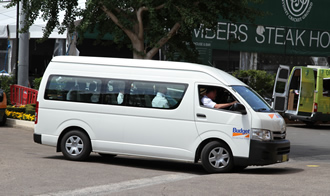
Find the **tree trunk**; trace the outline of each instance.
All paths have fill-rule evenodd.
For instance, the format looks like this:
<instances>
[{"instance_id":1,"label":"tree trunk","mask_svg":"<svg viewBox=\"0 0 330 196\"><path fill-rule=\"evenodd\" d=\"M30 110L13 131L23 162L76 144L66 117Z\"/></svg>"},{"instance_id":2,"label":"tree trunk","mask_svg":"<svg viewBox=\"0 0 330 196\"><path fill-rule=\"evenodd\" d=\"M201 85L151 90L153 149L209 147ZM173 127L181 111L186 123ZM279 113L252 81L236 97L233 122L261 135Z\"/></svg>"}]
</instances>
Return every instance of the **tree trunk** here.
<instances>
[{"instance_id":1,"label":"tree trunk","mask_svg":"<svg viewBox=\"0 0 330 196\"><path fill-rule=\"evenodd\" d=\"M144 45L143 41L139 40L134 40L133 42L132 40L133 50L133 58L136 59L144 59L145 57L144 49Z\"/></svg>"}]
</instances>

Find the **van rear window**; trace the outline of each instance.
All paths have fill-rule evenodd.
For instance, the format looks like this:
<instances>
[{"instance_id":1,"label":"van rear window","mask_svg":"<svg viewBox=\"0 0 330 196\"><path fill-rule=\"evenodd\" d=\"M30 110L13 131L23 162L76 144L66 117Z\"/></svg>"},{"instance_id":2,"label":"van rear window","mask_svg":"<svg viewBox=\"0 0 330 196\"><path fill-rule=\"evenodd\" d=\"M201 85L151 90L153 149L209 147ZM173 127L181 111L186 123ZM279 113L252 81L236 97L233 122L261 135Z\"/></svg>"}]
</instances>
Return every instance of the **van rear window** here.
<instances>
[{"instance_id":1,"label":"van rear window","mask_svg":"<svg viewBox=\"0 0 330 196\"><path fill-rule=\"evenodd\" d=\"M170 83L149 81L138 81L122 79L93 78L87 77L65 76L61 75L51 75L48 80L44 97L47 100L66 101L75 102L94 103L114 105L121 105L137 107L172 109L177 108L182 100L188 86L187 84Z\"/></svg>"},{"instance_id":2,"label":"van rear window","mask_svg":"<svg viewBox=\"0 0 330 196\"><path fill-rule=\"evenodd\" d=\"M48 82L44 98L50 100L71 101L76 102L80 102L99 103L99 99L101 90L102 83L101 79L82 77L60 76L51 76L48 81Z\"/></svg>"}]
</instances>

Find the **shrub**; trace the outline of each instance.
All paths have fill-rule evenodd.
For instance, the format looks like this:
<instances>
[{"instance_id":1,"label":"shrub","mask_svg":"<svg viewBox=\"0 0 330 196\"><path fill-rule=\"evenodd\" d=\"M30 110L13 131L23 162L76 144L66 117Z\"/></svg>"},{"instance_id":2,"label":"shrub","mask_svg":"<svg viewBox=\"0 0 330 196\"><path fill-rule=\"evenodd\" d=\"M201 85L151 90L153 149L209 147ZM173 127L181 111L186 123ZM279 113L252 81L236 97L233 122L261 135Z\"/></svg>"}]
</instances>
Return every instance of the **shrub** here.
<instances>
[{"instance_id":1,"label":"shrub","mask_svg":"<svg viewBox=\"0 0 330 196\"><path fill-rule=\"evenodd\" d=\"M249 86L253 89L260 95L263 97L268 97L268 98L272 97L273 87L275 78L275 74L270 74L265 71L261 70L242 70L238 71L235 71L232 75L238 78Z\"/></svg>"},{"instance_id":2,"label":"shrub","mask_svg":"<svg viewBox=\"0 0 330 196\"><path fill-rule=\"evenodd\" d=\"M22 120L34 121L35 119L35 115L27 114L26 114L22 112L17 112L6 110L5 113L8 118L12 118Z\"/></svg>"},{"instance_id":3,"label":"shrub","mask_svg":"<svg viewBox=\"0 0 330 196\"><path fill-rule=\"evenodd\" d=\"M27 104L25 107L25 112L26 114L35 115L35 112L36 104Z\"/></svg>"},{"instance_id":4,"label":"shrub","mask_svg":"<svg viewBox=\"0 0 330 196\"><path fill-rule=\"evenodd\" d=\"M26 109L25 106L15 107L17 106L7 106L7 110L9 111L16 112L21 112L25 113Z\"/></svg>"},{"instance_id":5,"label":"shrub","mask_svg":"<svg viewBox=\"0 0 330 196\"><path fill-rule=\"evenodd\" d=\"M7 101L7 105L11 104L10 103L10 87L13 83L14 85L14 77L10 76L6 76L2 75L1 77L0 75L0 88L6 93Z\"/></svg>"},{"instance_id":6,"label":"shrub","mask_svg":"<svg viewBox=\"0 0 330 196\"><path fill-rule=\"evenodd\" d=\"M24 106L24 105L18 107L14 106L7 106L5 113L8 118L11 118L23 120L34 121L35 119L35 108L36 104L28 104Z\"/></svg>"},{"instance_id":7,"label":"shrub","mask_svg":"<svg viewBox=\"0 0 330 196\"><path fill-rule=\"evenodd\" d=\"M33 81L33 89L39 90L39 88L41 81L42 77L38 78L35 78Z\"/></svg>"}]
</instances>

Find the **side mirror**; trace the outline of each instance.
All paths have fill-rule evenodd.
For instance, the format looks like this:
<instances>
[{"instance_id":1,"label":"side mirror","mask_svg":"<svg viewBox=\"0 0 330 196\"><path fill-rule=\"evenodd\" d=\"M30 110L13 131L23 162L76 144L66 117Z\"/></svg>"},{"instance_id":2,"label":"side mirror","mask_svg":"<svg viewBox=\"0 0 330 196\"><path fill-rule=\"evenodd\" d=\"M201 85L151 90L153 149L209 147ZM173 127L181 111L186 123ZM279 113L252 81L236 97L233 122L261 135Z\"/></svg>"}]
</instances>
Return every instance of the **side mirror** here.
<instances>
[{"instance_id":1,"label":"side mirror","mask_svg":"<svg viewBox=\"0 0 330 196\"><path fill-rule=\"evenodd\" d=\"M237 111L244 115L248 113L247 112L246 109L244 105L240 103L234 103L237 105L234 107L234 111Z\"/></svg>"}]
</instances>

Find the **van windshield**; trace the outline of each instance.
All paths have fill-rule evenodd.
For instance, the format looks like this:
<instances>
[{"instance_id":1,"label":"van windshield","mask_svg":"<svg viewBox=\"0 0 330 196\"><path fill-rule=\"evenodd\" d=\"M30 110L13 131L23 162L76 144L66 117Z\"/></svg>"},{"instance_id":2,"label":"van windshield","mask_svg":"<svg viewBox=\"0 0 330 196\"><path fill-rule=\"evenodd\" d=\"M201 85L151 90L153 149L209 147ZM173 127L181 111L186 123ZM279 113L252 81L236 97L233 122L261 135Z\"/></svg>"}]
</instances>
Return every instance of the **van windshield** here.
<instances>
[{"instance_id":1,"label":"van windshield","mask_svg":"<svg viewBox=\"0 0 330 196\"><path fill-rule=\"evenodd\" d=\"M240 96L244 98L247 103L252 107L254 111L259 112L274 112L274 111L266 102L263 98L249 87L243 86L232 86L233 89L237 91L240 95Z\"/></svg>"}]
</instances>

